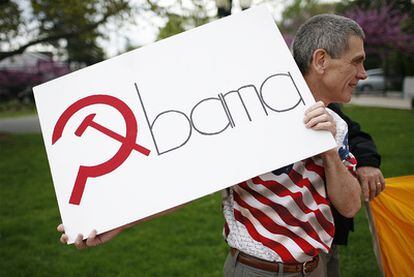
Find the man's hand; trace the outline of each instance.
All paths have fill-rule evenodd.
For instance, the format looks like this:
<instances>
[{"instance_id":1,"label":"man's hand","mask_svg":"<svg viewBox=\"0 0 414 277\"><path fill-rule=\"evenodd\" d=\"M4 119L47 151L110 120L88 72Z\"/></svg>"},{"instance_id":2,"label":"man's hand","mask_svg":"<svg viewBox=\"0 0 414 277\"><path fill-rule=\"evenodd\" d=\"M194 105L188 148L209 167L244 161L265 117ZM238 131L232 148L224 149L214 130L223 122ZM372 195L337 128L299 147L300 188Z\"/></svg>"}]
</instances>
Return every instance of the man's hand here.
<instances>
[{"instance_id":1,"label":"man's hand","mask_svg":"<svg viewBox=\"0 0 414 277\"><path fill-rule=\"evenodd\" d=\"M125 229L125 226L123 226L113 230L97 235L96 229L91 232L86 240L83 239L83 235L81 234L78 235L74 243L77 249L82 249L99 245L105 243L113 238ZM64 228L63 224L59 224L61 225L58 225L57 230L62 233L61 237L60 238L61 243L66 244L68 240L68 236L64 233Z\"/></svg>"},{"instance_id":2,"label":"man's hand","mask_svg":"<svg viewBox=\"0 0 414 277\"><path fill-rule=\"evenodd\" d=\"M328 112L325 107L324 103L322 101L318 101L306 110L305 113L304 122L306 127L316 130L325 130L331 132L335 138L336 132L336 125L332 116Z\"/></svg>"},{"instance_id":3,"label":"man's hand","mask_svg":"<svg viewBox=\"0 0 414 277\"><path fill-rule=\"evenodd\" d=\"M357 175L363 192L364 198L366 202L371 200L380 194L385 188L385 182L384 178L380 169L373 167L366 166L362 166L357 169Z\"/></svg>"}]
</instances>

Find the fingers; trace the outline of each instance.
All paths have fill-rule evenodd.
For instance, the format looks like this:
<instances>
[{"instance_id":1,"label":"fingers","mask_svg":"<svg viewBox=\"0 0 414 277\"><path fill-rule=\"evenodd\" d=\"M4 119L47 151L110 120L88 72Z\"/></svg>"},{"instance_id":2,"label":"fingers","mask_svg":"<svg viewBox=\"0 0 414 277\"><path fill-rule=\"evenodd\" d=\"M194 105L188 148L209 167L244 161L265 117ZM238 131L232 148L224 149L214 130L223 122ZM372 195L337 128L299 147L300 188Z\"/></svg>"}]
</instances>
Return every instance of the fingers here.
<instances>
[{"instance_id":1,"label":"fingers","mask_svg":"<svg viewBox=\"0 0 414 277\"><path fill-rule=\"evenodd\" d=\"M364 180L360 180L361 188L363 193L364 201L367 202L369 201L369 191L370 191L368 183Z\"/></svg>"},{"instance_id":2,"label":"fingers","mask_svg":"<svg viewBox=\"0 0 414 277\"><path fill-rule=\"evenodd\" d=\"M375 198L379 193L378 189L380 185L380 183L378 183L375 181L370 181L369 184L370 189L369 196L369 200L371 200Z\"/></svg>"},{"instance_id":3,"label":"fingers","mask_svg":"<svg viewBox=\"0 0 414 277\"><path fill-rule=\"evenodd\" d=\"M304 123L306 124L311 118L316 117L325 113L325 105L322 103L324 102L319 101L308 108L305 112Z\"/></svg>"},{"instance_id":4,"label":"fingers","mask_svg":"<svg viewBox=\"0 0 414 277\"><path fill-rule=\"evenodd\" d=\"M380 193L381 192L385 189L386 183L384 178L382 174L382 172L380 172L379 181L381 184L381 189Z\"/></svg>"},{"instance_id":5,"label":"fingers","mask_svg":"<svg viewBox=\"0 0 414 277\"><path fill-rule=\"evenodd\" d=\"M325 108L325 104L321 101L319 101L315 103L308 108L305 112L305 114L312 112L310 111L316 110L320 108Z\"/></svg>"},{"instance_id":6,"label":"fingers","mask_svg":"<svg viewBox=\"0 0 414 277\"><path fill-rule=\"evenodd\" d=\"M62 223L57 226L57 231L63 233L60 238L60 242L63 244L67 244L69 238L68 237L64 232L64 227Z\"/></svg>"},{"instance_id":7,"label":"fingers","mask_svg":"<svg viewBox=\"0 0 414 277\"><path fill-rule=\"evenodd\" d=\"M68 236L66 234L62 234L60 238L60 242L64 244L67 244L68 240Z\"/></svg>"},{"instance_id":8,"label":"fingers","mask_svg":"<svg viewBox=\"0 0 414 277\"><path fill-rule=\"evenodd\" d=\"M91 232L86 240L83 240L83 235L81 234L78 235L74 243L75 247L78 249L83 249L87 247L99 245L100 241L99 237L97 237L97 232L96 230L92 230L92 232ZM67 236L64 232L64 227L62 223L57 226L57 230L62 233L63 233L60 238L60 242L64 244L67 244L69 239L68 234Z\"/></svg>"},{"instance_id":9,"label":"fingers","mask_svg":"<svg viewBox=\"0 0 414 277\"><path fill-rule=\"evenodd\" d=\"M91 247L91 246L95 246L99 244L99 239L97 237L97 232L96 230L92 230L92 231L89 235L86 241L86 246Z\"/></svg>"},{"instance_id":10,"label":"fingers","mask_svg":"<svg viewBox=\"0 0 414 277\"><path fill-rule=\"evenodd\" d=\"M371 199L371 200L380 194L385 188L385 181L382 175L382 173L380 177L380 178L376 180L375 185L374 187L376 188L375 193L375 194Z\"/></svg>"},{"instance_id":11,"label":"fingers","mask_svg":"<svg viewBox=\"0 0 414 277\"><path fill-rule=\"evenodd\" d=\"M307 128L311 128L318 124L318 123L322 123L329 122L330 120L330 115L326 113L323 113L314 117L311 117L305 116L304 122L305 120L305 125Z\"/></svg>"},{"instance_id":12,"label":"fingers","mask_svg":"<svg viewBox=\"0 0 414 277\"><path fill-rule=\"evenodd\" d=\"M83 235L82 234L78 234L78 235L74 243L76 248L80 250L86 248L86 243L83 239Z\"/></svg>"},{"instance_id":13,"label":"fingers","mask_svg":"<svg viewBox=\"0 0 414 277\"><path fill-rule=\"evenodd\" d=\"M357 173L362 189L364 193L364 197L365 201L372 200L382 192L385 188L385 182L384 178L380 169L374 167L364 166L357 169Z\"/></svg>"},{"instance_id":14,"label":"fingers","mask_svg":"<svg viewBox=\"0 0 414 277\"><path fill-rule=\"evenodd\" d=\"M335 137L336 130L336 126L332 116L329 114L325 108L325 106L322 101L319 101L306 110L304 120L305 125L307 128L311 128L315 130L325 130L331 132Z\"/></svg>"},{"instance_id":15,"label":"fingers","mask_svg":"<svg viewBox=\"0 0 414 277\"><path fill-rule=\"evenodd\" d=\"M62 234L64 231L64 227L62 223L57 226L57 231L61 232Z\"/></svg>"},{"instance_id":16,"label":"fingers","mask_svg":"<svg viewBox=\"0 0 414 277\"><path fill-rule=\"evenodd\" d=\"M334 136L334 132L336 128L336 127L334 123L327 121L329 122L320 122L313 126L311 128L315 130L325 130L331 132Z\"/></svg>"}]
</instances>

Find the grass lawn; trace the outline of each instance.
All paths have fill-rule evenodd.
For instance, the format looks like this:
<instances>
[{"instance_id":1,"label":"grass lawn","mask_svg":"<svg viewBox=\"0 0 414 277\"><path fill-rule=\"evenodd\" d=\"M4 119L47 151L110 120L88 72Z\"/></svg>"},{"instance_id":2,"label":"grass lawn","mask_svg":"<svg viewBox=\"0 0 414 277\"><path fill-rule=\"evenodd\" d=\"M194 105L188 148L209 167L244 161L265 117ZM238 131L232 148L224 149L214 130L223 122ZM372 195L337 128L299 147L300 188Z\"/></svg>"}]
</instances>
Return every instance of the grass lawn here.
<instances>
[{"instance_id":1,"label":"grass lawn","mask_svg":"<svg viewBox=\"0 0 414 277\"><path fill-rule=\"evenodd\" d=\"M39 135L26 135L12 136L0 134L0 270L3 276L114 276L221 276L223 263L227 251L221 235L223 221L220 210L220 197L218 193L205 197L170 215L147 222L126 231L110 242L96 248L79 251L74 248L61 245L58 240L59 234L55 229L60 220L53 187L42 139ZM412 111L408 111L355 107L346 107L345 111L364 126L373 136L383 157L383 170L386 177L414 174L414 115ZM363 210L356 217L356 230L351 236L349 246L341 249L342 267L343 276L379 276L371 244L371 239Z\"/></svg>"}]
</instances>

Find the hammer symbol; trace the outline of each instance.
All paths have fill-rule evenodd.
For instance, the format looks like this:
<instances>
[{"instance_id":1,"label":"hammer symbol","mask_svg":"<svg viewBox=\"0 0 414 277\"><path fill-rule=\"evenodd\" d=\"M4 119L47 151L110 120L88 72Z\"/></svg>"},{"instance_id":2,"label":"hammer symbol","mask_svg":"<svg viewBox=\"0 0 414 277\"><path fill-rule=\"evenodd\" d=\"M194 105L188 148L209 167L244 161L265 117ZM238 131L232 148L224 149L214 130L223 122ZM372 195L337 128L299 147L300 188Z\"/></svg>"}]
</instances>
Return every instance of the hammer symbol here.
<instances>
[{"instance_id":1,"label":"hammer symbol","mask_svg":"<svg viewBox=\"0 0 414 277\"><path fill-rule=\"evenodd\" d=\"M75 136L76 135L80 137L85 131L87 127L91 127L112 138L122 143L122 144L126 143L130 143L124 137L113 131L93 121L94 118L96 114L90 114L84 119L75 132ZM146 148L142 146L135 143L133 143L132 146L133 149L147 156L148 156L150 152L151 151Z\"/></svg>"}]
</instances>

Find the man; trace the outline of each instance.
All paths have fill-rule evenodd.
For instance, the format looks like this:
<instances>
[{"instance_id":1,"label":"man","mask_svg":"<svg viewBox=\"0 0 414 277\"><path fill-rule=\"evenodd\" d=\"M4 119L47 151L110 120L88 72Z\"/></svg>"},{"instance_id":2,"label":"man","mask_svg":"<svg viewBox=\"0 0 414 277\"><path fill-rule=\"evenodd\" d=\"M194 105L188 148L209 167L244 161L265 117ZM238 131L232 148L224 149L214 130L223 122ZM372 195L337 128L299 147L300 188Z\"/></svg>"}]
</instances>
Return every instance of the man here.
<instances>
[{"instance_id":1,"label":"man","mask_svg":"<svg viewBox=\"0 0 414 277\"><path fill-rule=\"evenodd\" d=\"M362 187L365 201L371 200L381 192L385 186L385 182L381 172L379 169L380 163L380 157L378 154L370 136L360 130L360 126L342 113L337 105L330 104L329 107L339 114L347 123L349 127L349 139L351 152L356 156L358 163L357 175ZM327 270L328 276L339 276L339 261L337 245L346 245L348 237L349 230L353 230L353 222L352 218L347 218L338 213L333 206L333 211L336 230L332 248L328 255L322 255L322 256L327 264ZM297 43L294 47L294 56L297 63L298 63L303 74L306 69L302 59L303 55L301 51L306 48L302 48Z\"/></svg>"},{"instance_id":2,"label":"man","mask_svg":"<svg viewBox=\"0 0 414 277\"><path fill-rule=\"evenodd\" d=\"M326 275L324 264L318 262L318 253L328 251L333 239L333 233L330 214L324 210L324 199L329 200L339 213L350 219L359 209L359 183L347 170L345 165L352 165L352 157L347 150L347 137L346 124L335 114L330 118L323 105L338 102L349 102L358 80L366 78L363 62L365 58L363 44L364 32L353 20L333 15L320 15L312 18L302 25L295 38L293 46L294 57L310 89L320 106L314 105L305 113L305 123L308 128L331 130L341 148L322 153L320 157L315 157L296 163L292 166L257 177L229 189L224 202L224 212L226 220L225 235L228 243L232 249L226 261L225 268L225 276L274 276L278 273L300 277L299 267L310 275L317 276ZM312 191L326 188L326 195ZM335 129L328 128L328 124L336 125ZM348 202L348 206L342 202Z\"/></svg>"},{"instance_id":3,"label":"man","mask_svg":"<svg viewBox=\"0 0 414 277\"><path fill-rule=\"evenodd\" d=\"M347 147L347 125L337 114L325 108L326 104L350 101L353 89L359 80L367 77L362 63L365 57L363 46L364 35L360 27L352 20L334 15L323 15L312 18L301 27L295 40L298 52L302 57L300 67L307 83L318 102L311 106L305 113L304 123L307 128L329 131L336 139L340 147L286 167L257 177L227 189L223 199L223 212L226 220L225 233L226 239L231 249L225 264L225 276L274 276L280 273L286 276L320 276L325 274L325 265L318 260L320 251L328 252L332 243L334 232L333 218L330 205L334 206L339 213L346 217L352 217L359 211L361 190L357 180L351 173L355 166L355 162ZM93 231L85 242L80 234L74 244L79 248L97 245L110 239L123 229L119 228L110 232L97 236ZM60 240L65 243L68 237L63 234ZM63 232L63 226L59 225L58 230Z\"/></svg>"}]
</instances>

